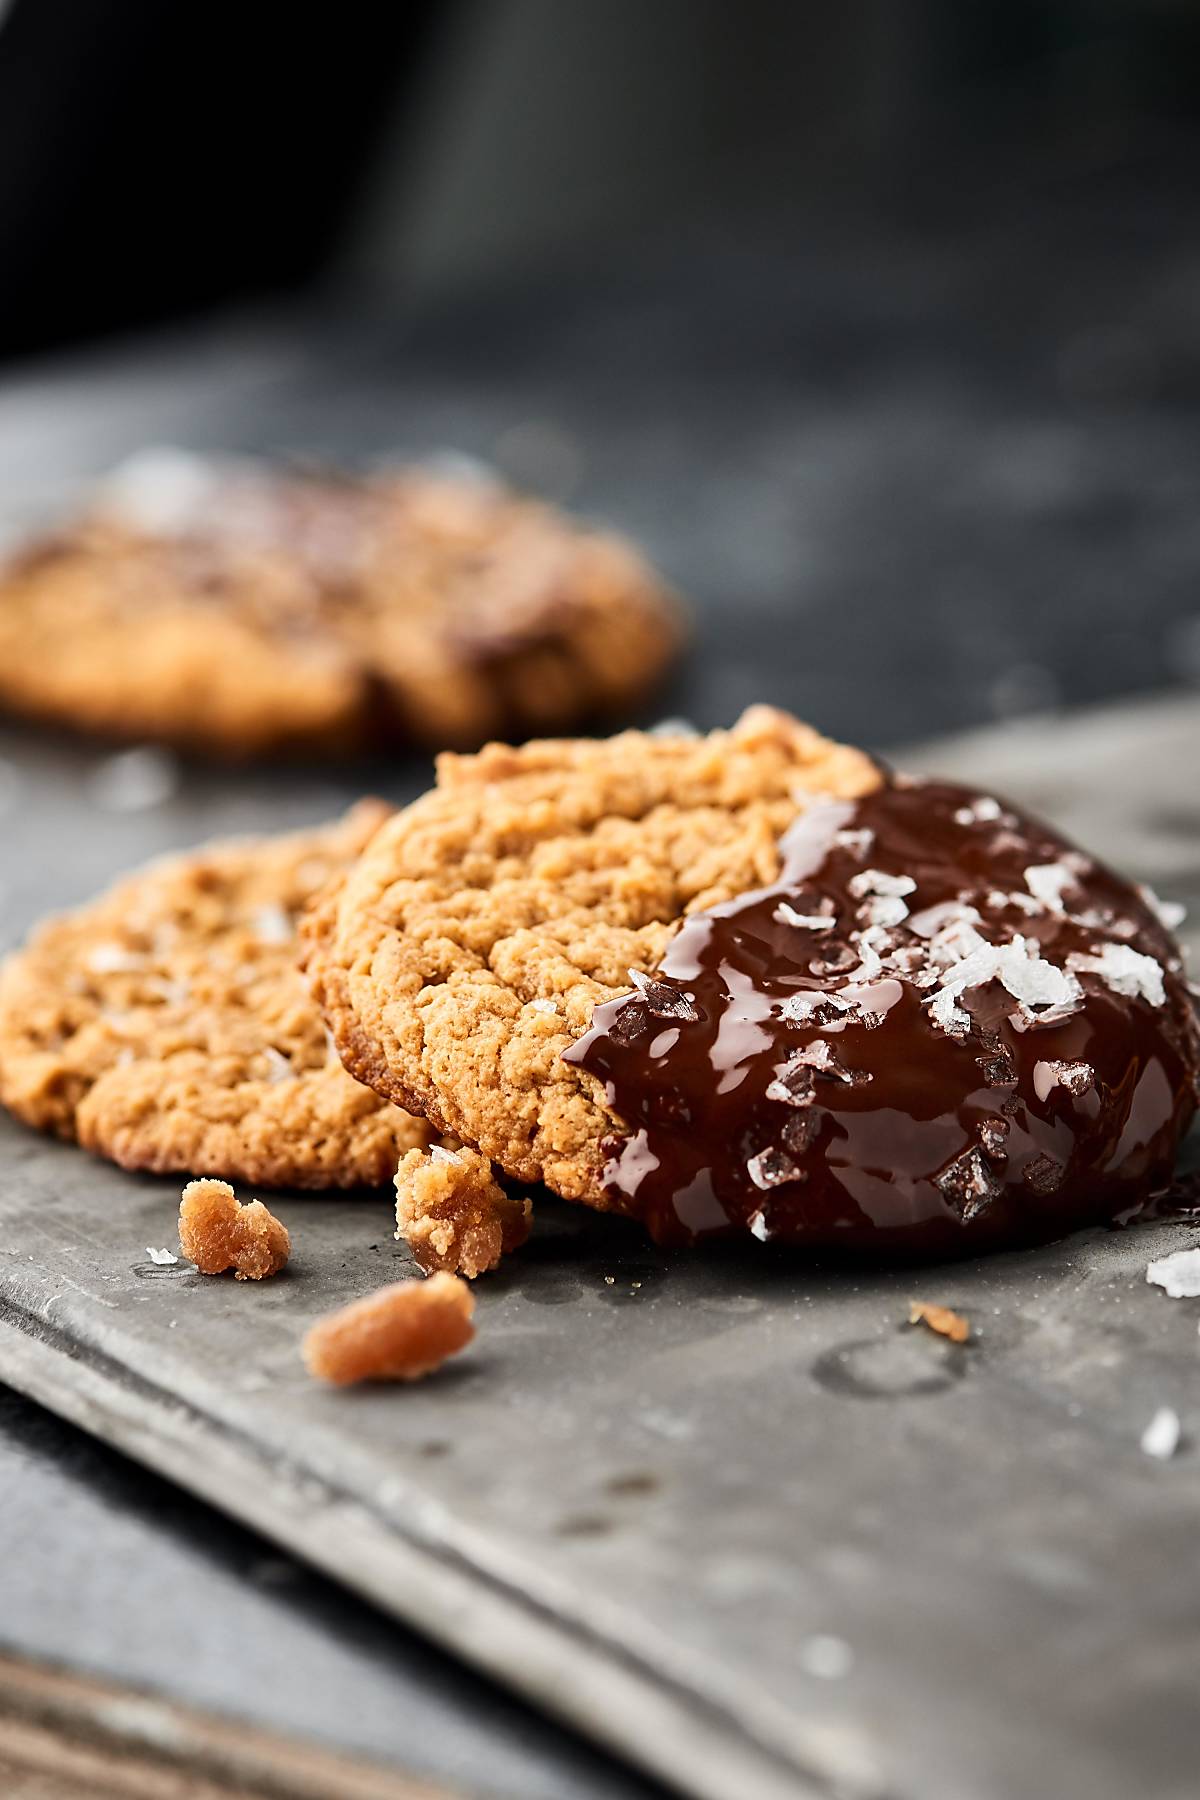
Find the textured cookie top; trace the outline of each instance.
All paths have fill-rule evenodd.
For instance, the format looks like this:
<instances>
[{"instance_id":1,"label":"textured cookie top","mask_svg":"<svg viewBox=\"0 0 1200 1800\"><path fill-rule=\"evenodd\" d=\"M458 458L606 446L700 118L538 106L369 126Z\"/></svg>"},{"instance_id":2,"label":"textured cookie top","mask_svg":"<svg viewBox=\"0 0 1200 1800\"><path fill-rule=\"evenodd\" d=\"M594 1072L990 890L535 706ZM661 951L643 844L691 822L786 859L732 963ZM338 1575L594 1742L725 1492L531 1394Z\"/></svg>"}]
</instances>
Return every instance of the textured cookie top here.
<instances>
[{"instance_id":1,"label":"textured cookie top","mask_svg":"<svg viewBox=\"0 0 1200 1800\"><path fill-rule=\"evenodd\" d=\"M427 1142L428 1129L350 1079L330 1047L321 1019L295 966L295 917L326 882L363 848L388 811L381 803L365 802L336 824L277 838L224 843L151 865L84 907L46 922L0 972L0 1100L27 1123L78 1141L126 1167L224 1177L274 1185L322 1188L388 1183L404 1150Z\"/></svg>"},{"instance_id":2,"label":"textured cookie top","mask_svg":"<svg viewBox=\"0 0 1200 1800\"><path fill-rule=\"evenodd\" d=\"M779 837L814 793L855 796L878 785L878 771L862 753L835 745L783 714L759 706L731 730L700 739L627 733L606 741L541 741L519 750L492 744L475 757L441 757L436 789L385 824L343 882L332 887L302 924L311 979L346 1066L363 1081L494 1159L512 1178L546 1182L562 1195L606 1207L603 1143L617 1125L600 1083L561 1056L588 1029L594 1006L629 991L629 970L651 971L685 916L776 878Z\"/></svg>"},{"instance_id":3,"label":"textured cookie top","mask_svg":"<svg viewBox=\"0 0 1200 1800\"><path fill-rule=\"evenodd\" d=\"M453 479L413 470L356 479L274 472L255 465L214 465L161 453L119 472L75 525L30 546L0 571L0 701L16 710L119 736L151 737L232 755L302 747L349 750L390 737L470 745L499 730L552 729L635 699L657 679L681 638L676 607L640 556L620 539L578 527L556 512L483 480Z\"/></svg>"}]
</instances>

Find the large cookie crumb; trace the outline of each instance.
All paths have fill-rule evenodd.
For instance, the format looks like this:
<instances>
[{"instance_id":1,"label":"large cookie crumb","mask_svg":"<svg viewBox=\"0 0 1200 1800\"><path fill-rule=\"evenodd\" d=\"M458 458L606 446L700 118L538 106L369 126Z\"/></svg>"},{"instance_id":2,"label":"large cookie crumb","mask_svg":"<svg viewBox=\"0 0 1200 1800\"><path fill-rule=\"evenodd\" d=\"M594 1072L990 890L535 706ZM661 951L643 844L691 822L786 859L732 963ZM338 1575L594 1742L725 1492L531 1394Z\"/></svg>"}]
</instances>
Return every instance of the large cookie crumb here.
<instances>
[{"instance_id":1,"label":"large cookie crumb","mask_svg":"<svg viewBox=\"0 0 1200 1800\"><path fill-rule=\"evenodd\" d=\"M466 1147L451 1151L435 1146L431 1151L409 1150L401 1159L395 1178L397 1237L404 1240L424 1269L456 1272L470 1279L496 1267L503 1255L519 1247L529 1236L532 1214L532 1201L512 1198L496 1182L489 1159Z\"/></svg>"},{"instance_id":2,"label":"large cookie crumb","mask_svg":"<svg viewBox=\"0 0 1200 1800\"><path fill-rule=\"evenodd\" d=\"M449 1273L437 1272L424 1281L398 1282L323 1317L310 1329L303 1342L302 1355L311 1376L341 1387L366 1380L415 1380L436 1369L445 1360L464 1348L473 1338L474 1298L465 1283Z\"/></svg>"},{"instance_id":3,"label":"large cookie crumb","mask_svg":"<svg viewBox=\"0 0 1200 1800\"><path fill-rule=\"evenodd\" d=\"M288 1263L291 1242L286 1228L260 1200L239 1203L230 1184L218 1180L204 1179L191 1182L183 1190L179 1219L179 1240L184 1256L204 1274L217 1275L233 1267L237 1280L261 1280L277 1273Z\"/></svg>"}]
</instances>

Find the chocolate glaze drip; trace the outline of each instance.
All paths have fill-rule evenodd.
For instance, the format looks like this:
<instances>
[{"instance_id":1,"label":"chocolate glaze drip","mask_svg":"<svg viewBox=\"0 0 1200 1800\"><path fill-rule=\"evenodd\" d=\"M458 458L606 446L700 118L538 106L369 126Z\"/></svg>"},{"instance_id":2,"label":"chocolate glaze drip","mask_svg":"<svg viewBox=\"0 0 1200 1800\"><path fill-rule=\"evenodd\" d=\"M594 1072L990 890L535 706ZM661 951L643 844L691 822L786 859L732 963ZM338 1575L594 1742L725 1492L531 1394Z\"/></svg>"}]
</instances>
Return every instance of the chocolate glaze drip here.
<instances>
[{"instance_id":1,"label":"chocolate glaze drip","mask_svg":"<svg viewBox=\"0 0 1200 1800\"><path fill-rule=\"evenodd\" d=\"M1195 1107L1200 1052L1196 1021L1174 941L1141 893L1031 817L954 785L893 781L858 802L816 801L782 840L779 882L686 920L653 977L637 976L635 993L597 1006L590 1030L565 1056L604 1084L610 1106L630 1130L606 1143L605 1189L619 1209L642 1220L658 1243L679 1244L730 1231L813 1246L936 1254L1033 1242L1112 1218L1169 1181L1175 1151Z\"/></svg>"}]
</instances>

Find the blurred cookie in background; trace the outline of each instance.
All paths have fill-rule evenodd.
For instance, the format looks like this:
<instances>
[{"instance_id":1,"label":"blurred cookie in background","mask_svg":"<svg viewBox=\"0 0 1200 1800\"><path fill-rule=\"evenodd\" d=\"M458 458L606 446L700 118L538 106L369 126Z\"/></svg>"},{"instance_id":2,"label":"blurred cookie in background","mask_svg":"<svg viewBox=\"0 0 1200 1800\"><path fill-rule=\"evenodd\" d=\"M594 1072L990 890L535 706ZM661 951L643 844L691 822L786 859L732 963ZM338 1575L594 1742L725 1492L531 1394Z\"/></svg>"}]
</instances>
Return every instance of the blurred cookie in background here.
<instances>
[{"instance_id":1,"label":"blurred cookie in background","mask_svg":"<svg viewBox=\"0 0 1200 1800\"><path fill-rule=\"evenodd\" d=\"M63 528L23 545L0 568L0 705L16 713L104 736L164 742L228 759L292 753L350 754L391 742L470 746L495 735L555 731L634 706L651 691L683 642L679 605L632 544L584 526L485 477L412 468L356 476L278 468L248 461L205 461L177 451L146 451L116 471Z\"/></svg>"}]
</instances>

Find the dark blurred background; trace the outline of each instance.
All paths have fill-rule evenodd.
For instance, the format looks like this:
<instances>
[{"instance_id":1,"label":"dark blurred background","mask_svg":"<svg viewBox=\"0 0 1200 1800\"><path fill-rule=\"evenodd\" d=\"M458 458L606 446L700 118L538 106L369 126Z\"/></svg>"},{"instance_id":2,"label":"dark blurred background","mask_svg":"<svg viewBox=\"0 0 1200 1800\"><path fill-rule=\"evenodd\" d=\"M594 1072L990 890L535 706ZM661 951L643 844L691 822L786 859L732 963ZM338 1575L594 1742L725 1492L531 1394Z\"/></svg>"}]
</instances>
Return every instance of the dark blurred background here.
<instances>
[{"instance_id":1,"label":"dark blurred background","mask_svg":"<svg viewBox=\"0 0 1200 1800\"><path fill-rule=\"evenodd\" d=\"M149 438L348 457L449 448L494 461L508 476L633 531L698 604L702 648L671 701L711 724L754 697L770 697L876 743L1190 679L1200 670L1200 458L1200 258L1193 221L1200 125L1200 8L1170 0L853 0L814 7L749 0L484 0L283 10L223 0L0 0L0 380L0 490L8 502L93 470ZM59 376L86 352L109 385L66 391Z\"/></svg>"},{"instance_id":2,"label":"dark blurred background","mask_svg":"<svg viewBox=\"0 0 1200 1800\"><path fill-rule=\"evenodd\" d=\"M784 241L803 233L806 215L874 209L914 222L934 214L969 228L974 208L1103 182L1119 171L1141 187L1146 207L1191 190L1200 97L1200 10L1179 0L907 0L850 0L826 7L725 0L457 0L389 7L347 0L334 9L282 9L222 0L10 0L0 7L0 354L9 356L254 296L369 285L409 296L451 293L467 283L575 264L608 269L642 234L677 241L704 224L770 221Z\"/></svg>"}]
</instances>

